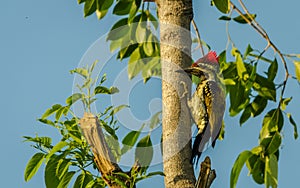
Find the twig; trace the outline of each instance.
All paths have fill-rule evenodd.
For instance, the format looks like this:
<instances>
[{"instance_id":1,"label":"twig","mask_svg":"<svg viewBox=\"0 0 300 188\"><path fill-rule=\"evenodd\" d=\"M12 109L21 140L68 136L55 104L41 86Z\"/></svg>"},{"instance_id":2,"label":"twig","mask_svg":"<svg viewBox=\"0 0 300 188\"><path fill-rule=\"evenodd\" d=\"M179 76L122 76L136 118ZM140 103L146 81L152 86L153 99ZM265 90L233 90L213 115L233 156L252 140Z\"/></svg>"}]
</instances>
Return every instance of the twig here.
<instances>
[{"instance_id":1,"label":"twig","mask_svg":"<svg viewBox=\"0 0 300 188\"><path fill-rule=\"evenodd\" d=\"M287 64L283 55L279 49L277 47L270 39L266 32L255 20L256 19L250 20L243 14L241 10L238 9L234 3L230 2L231 5L234 10L238 12L243 19L250 25L264 38L265 38L268 43L268 46L271 46L273 49L279 56L283 64L285 71L285 78L283 82L283 87L281 91L281 95L278 107L278 109L283 101L283 97L285 90L287 81L289 77L289 73L288 69ZM249 13L249 12L241 0L239 0L240 3L246 13L250 18L251 16Z\"/></svg>"},{"instance_id":2,"label":"twig","mask_svg":"<svg viewBox=\"0 0 300 188\"><path fill-rule=\"evenodd\" d=\"M201 39L199 31L197 26L193 18L192 20L192 24L195 30L199 43L199 44L201 51L203 57L204 55L204 51Z\"/></svg>"}]
</instances>

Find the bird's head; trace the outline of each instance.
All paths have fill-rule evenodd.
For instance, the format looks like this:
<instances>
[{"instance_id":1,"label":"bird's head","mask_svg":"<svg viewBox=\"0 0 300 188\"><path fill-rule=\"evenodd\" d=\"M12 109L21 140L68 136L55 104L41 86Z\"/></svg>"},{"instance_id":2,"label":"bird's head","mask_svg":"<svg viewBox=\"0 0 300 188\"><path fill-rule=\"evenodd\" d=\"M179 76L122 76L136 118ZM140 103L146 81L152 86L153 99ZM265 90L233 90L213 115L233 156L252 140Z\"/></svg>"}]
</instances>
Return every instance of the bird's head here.
<instances>
[{"instance_id":1,"label":"bird's head","mask_svg":"<svg viewBox=\"0 0 300 188\"><path fill-rule=\"evenodd\" d=\"M198 77L202 77L200 76L205 75L215 74L218 72L219 68L219 64L217 55L215 51L210 51L210 52L192 64L190 68L184 69L185 72L190 73Z\"/></svg>"}]
</instances>

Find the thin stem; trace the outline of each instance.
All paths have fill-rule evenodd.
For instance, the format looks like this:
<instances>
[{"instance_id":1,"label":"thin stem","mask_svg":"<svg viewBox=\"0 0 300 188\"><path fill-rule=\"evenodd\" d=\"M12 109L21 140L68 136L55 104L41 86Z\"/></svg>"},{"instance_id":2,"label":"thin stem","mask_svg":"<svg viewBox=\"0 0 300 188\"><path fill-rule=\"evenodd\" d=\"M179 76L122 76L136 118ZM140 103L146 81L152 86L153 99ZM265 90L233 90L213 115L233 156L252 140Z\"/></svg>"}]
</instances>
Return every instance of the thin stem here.
<instances>
[{"instance_id":1,"label":"thin stem","mask_svg":"<svg viewBox=\"0 0 300 188\"><path fill-rule=\"evenodd\" d=\"M200 34L200 33L196 24L193 18L192 23L192 24L195 30L199 43L199 44L201 51L203 57L204 55L204 51L201 39Z\"/></svg>"}]
</instances>

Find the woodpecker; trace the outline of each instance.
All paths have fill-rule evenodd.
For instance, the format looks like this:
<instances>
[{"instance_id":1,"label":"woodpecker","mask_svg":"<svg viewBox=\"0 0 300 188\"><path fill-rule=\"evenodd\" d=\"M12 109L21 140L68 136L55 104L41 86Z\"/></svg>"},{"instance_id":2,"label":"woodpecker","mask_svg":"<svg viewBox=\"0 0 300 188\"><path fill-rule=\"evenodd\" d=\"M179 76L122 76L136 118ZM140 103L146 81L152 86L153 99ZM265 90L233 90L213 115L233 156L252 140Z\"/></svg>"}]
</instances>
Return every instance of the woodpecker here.
<instances>
[{"instance_id":1,"label":"woodpecker","mask_svg":"<svg viewBox=\"0 0 300 188\"><path fill-rule=\"evenodd\" d=\"M210 51L210 52L192 64L192 66L184 70L185 72L196 76L200 78L200 82L197 86L195 91L190 99L187 101L191 116L194 122L197 126L198 130L192 149L192 153L191 162L192 164L196 163L197 164L205 145L210 142L214 148L217 137L218 138L222 126L222 122L225 108L225 91L224 86L221 82L219 76L219 67L218 58L215 51Z\"/></svg>"}]
</instances>

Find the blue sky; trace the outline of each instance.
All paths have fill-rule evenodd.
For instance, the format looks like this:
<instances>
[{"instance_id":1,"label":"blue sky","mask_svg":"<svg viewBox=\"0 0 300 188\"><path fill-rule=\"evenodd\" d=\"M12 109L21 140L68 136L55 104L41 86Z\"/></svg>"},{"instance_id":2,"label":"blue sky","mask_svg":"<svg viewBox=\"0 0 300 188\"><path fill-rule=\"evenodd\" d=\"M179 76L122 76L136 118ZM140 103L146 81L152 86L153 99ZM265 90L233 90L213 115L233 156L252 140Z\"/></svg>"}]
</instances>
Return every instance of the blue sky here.
<instances>
[{"instance_id":1,"label":"blue sky","mask_svg":"<svg viewBox=\"0 0 300 188\"><path fill-rule=\"evenodd\" d=\"M105 34L117 18L113 17L107 17L99 22L94 15L84 19L82 7L75 1L42 1L32 0L24 1L18 0L16 1L2 1L0 8L0 19L1 27L0 31L1 67L0 82L2 87L0 95L2 133L0 142L2 150L0 157L2 186L20 188L44 187L43 169L40 169L35 177L26 184L23 173L28 160L36 151L28 145L22 142L22 135L34 136L37 132L39 135L52 136L58 141L57 132L51 128L40 124L36 120L50 106L57 103L64 103L66 97L72 95L73 76L69 74L69 70L76 68L85 52L97 39ZM299 45L300 37L300 27L298 9L300 2L295 0L279 1L264 0L245 2L258 15L257 19L266 30L276 45L286 53L300 53ZM233 118L225 114L226 131L225 140L217 143L214 150L208 149L205 154L211 156L218 177L212 187L228 187L231 168L238 154L245 149L250 149L257 145L257 140L261 124L261 118L257 118L241 127L238 124L238 118ZM202 38L219 53L226 46L225 23L217 20L221 14L213 7L209 7L209 0L194 3L195 19L200 28ZM293 187L298 184L299 175L297 171L300 167L298 160L300 156L300 140L294 140L292 127L286 122L282 133L284 137L279 164L279 187ZM159 102L151 103L149 109L144 107L154 98L158 99L160 95L160 82L155 78L145 86L140 82L135 86L128 101L132 109L132 113L139 119L144 120L149 118L153 109ZM244 25L230 24L233 39L238 47L244 49L248 43L255 41L256 48L264 48L266 44L264 40L248 26ZM300 88L297 82L290 80L285 97L295 96L286 111L293 113L297 123L300 124L299 109L300 99L299 94ZM115 73L119 70L123 70L125 63L114 62L111 58L111 64L104 69L108 74L108 85L113 83ZM246 167L242 172L237 187L258 187L248 175ZM163 184L162 178L157 177L141 183L145 188L150 181L152 187L154 183L161 188ZM281 78L284 71L280 71L277 80ZM293 74L293 64L289 63L290 70ZM154 169L160 169L159 164ZM137 98L141 95L145 98Z\"/></svg>"}]
</instances>

